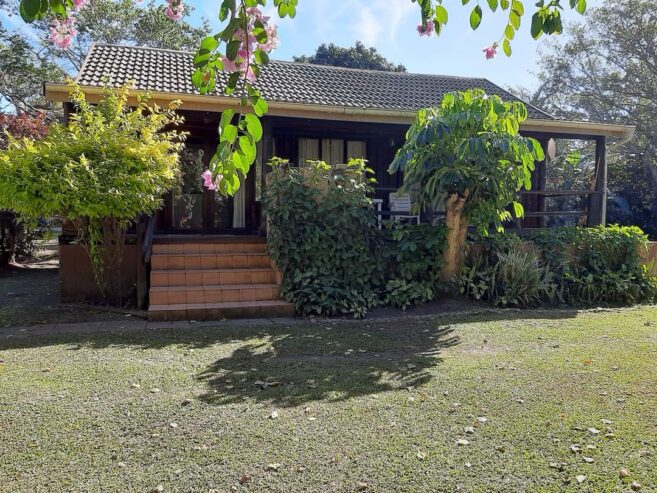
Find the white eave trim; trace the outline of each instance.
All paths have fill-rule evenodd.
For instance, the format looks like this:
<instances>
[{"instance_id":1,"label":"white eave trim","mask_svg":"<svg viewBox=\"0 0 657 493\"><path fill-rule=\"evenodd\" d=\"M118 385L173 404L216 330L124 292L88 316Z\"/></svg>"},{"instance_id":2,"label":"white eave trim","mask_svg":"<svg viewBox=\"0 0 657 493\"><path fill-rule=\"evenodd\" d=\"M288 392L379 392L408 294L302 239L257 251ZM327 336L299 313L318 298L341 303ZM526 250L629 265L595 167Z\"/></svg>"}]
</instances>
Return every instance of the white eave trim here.
<instances>
[{"instance_id":1,"label":"white eave trim","mask_svg":"<svg viewBox=\"0 0 657 493\"><path fill-rule=\"evenodd\" d=\"M279 102L270 102L268 115L304 118L409 125L414 121L416 112L412 111L387 110L326 105ZM550 134L599 136L629 139L634 135L635 126L577 121L532 119L528 119L521 124L521 130L529 132L538 132ZM158 91L150 91L155 103L163 105L175 100L182 101L182 110L218 112L239 106L239 100L230 97L211 95L204 95ZM64 84L45 84L44 89L45 96L48 101L64 102L69 101L68 87ZM103 92L101 87L90 86L82 86L83 91L92 102Z\"/></svg>"}]
</instances>

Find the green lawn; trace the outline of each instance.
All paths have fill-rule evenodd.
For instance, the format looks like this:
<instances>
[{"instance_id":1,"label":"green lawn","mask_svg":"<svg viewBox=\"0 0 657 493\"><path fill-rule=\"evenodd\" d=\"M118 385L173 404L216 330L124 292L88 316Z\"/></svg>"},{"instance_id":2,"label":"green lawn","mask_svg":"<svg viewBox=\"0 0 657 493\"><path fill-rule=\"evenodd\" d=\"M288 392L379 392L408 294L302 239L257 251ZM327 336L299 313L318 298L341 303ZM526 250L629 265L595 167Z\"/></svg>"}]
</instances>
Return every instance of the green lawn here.
<instances>
[{"instance_id":1,"label":"green lawn","mask_svg":"<svg viewBox=\"0 0 657 493\"><path fill-rule=\"evenodd\" d=\"M305 322L289 326L234 327L31 337L0 337L0 491L13 492L149 492L161 486L164 492L252 491L256 492L447 491L629 491L632 480L641 484L643 491L657 491L657 306L634 309L592 312L548 311L501 311L439 317L345 322ZM623 481L618 477L621 467L630 473Z\"/></svg>"}]
</instances>

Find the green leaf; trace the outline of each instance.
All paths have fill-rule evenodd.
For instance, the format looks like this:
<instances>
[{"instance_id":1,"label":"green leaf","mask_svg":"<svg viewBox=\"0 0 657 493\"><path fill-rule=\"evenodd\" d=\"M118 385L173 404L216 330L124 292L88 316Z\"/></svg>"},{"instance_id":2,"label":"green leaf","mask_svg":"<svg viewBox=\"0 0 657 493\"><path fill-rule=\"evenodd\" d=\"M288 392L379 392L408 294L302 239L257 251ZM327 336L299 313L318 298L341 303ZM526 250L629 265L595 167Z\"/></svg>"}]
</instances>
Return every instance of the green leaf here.
<instances>
[{"instance_id":1,"label":"green leaf","mask_svg":"<svg viewBox=\"0 0 657 493\"><path fill-rule=\"evenodd\" d=\"M448 21L448 13L446 9L446 8L441 5L437 5L436 8L435 15L435 19L441 24L446 24Z\"/></svg>"},{"instance_id":2,"label":"green leaf","mask_svg":"<svg viewBox=\"0 0 657 493\"><path fill-rule=\"evenodd\" d=\"M531 34L534 39L538 39L543 33L543 20L538 11L532 16L531 29Z\"/></svg>"},{"instance_id":3,"label":"green leaf","mask_svg":"<svg viewBox=\"0 0 657 493\"><path fill-rule=\"evenodd\" d=\"M247 174L249 166L255 161L256 155L256 147L254 143L250 137L245 135L239 136L239 146L242 153L245 159L243 160L246 165L246 169L242 169L245 175Z\"/></svg>"},{"instance_id":4,"label":"green leaf","mask_svg":"<svg viewBox=\"0 0 657 493\"><path fill-rule=\"evenodd\" d=\"M503 50L504 52L507 57L510 57L512 53L512 51L510 43L508 39L504 39L502 44Z\"/></svg>"},{"instance_id":5,"label":"green leaf","mask_svg":"<svg viewBox=\"0 0 657 493\"><path fill-rule=\"evenodd\" d=\"M520 28L521 20L520 16L518 15L516 11L512 10L509 15L509 20L512 26L517 30Z\"/></svg>"},{"instance_id":6,"label":"green leaf","mask_svg":"<svg viewBox=\"0 0 657 493\"><path fill-rule=\"evenodd\" d=\"M511 40L514 38L515 34L515 30L512 25L510 25L510 24L506 26L504 33L505 38L509 40Z\"/></svg>"},{"instance_id":7,"label":"green leaf","mask_svg":"<svg viewBox=\"0 0 657 493\"><path fill-rule=\"evenodd\" d=\"M498 0L487 0L490 8L494 13L497 9L498 7Z\"/></svg>"},{"instance_id":8,"label":"green leaf","mask_svg":"<svg viewBox=\"0 0 657 493\"><path fill-rule=\"evenodd\" d=\"M251 103L255 114L260 117L267 113L268 109L268 104L262 97L256 96L251 98Z\"/></svg>"},{"instance_id":9,"label":"green leaf","mask_svg":"<svg viewBox=\"0 0 657 493\"><path fill-rule=\"evenodd\" d=\"M237 137L238 131L237 126L230 124L220 129L220 139L229 143L234 143Z\"/></svg>"},{"instance_id":10,"label":"green leaf","mask_svg":"<svg viewBox=\"0 0 657 493\"><path fill-rule=\"evenodd\" d=\"M200 46L199 51L204 52L210 52L215 50L219 45L219 43L216 38L212 36L208 36L202 40Z\"/></svg>"},{"instance_id":11,"label":"green leaf","mask_svg":"<svg viewBox=\"0 0 657 493\"><path fill-rule=\"evenodd\" d=\"M245 119L247 127L247 130L253 138L255 142L259 142L262 138L263 134L263 130L262 125L259 118L255 115L250 113L245 115Z\"/></svg>"},{"instance_id":12,"label":"green leaf","mask_svg":"<svg viewBox=\"0 0 657 493\"><path fill-rule=\"evenodd\" d=\"M478 4L472 11L470 15L470 25L473 30L476 30L479 26L481 22L483 13L481 8Z\"/></svg>"},{"instance_id":13,"label":"green leaf","mask_svg":"<svg viewBox=\"0 0 657 493\"><path fill-rule=\"evenodd\" d=\"M513 202L514 213L516 218L522 218L524 215L524 210L523 205L516 201Z\"/></svg>"},{"instance_id":14,"label":"green leaf","mask_svg":"<svg viewBox=\"0 0 657 493\"><path fill-rule=\"evenodd\" d=\"M234 61L238 56L239 50L241 46L241 41L237 40L233 40L228 43L228 44L226 48L226 56L229 60Z\"/></svg>"},{"instance_id":15,"label":"green leaf","mask_svg":"<svg viewBox=\"0 0 657 493\"><path fill-rule=\"evenodd\" d=\"M231 109L227 109L222 112L219 127L220 130L224 130L227 125L231 124L233 118L235 114L235 111Z\"/></svg>"},{"instance_id":16,"label":"green leaf","mask_svg":"<svg viewBox=\"0 0 657 493\"><path fill-rule=\"evenodd\" d=\"M41 8L41 0L21 0L19 11L21 16L25 22L31 22L35 20L39 15Z\"/></svg>"},{"instance_id":17,"label":"green leaf","mask_svg":"<svg viewBox=\"0 0 657 493\"><path fill-rule=\"evenodd\" d=\"M578 0L576 6L576 11L581 14L583 15L586 11L587 7L587 1L585 0Z\"/></svg>"}]
</instances>

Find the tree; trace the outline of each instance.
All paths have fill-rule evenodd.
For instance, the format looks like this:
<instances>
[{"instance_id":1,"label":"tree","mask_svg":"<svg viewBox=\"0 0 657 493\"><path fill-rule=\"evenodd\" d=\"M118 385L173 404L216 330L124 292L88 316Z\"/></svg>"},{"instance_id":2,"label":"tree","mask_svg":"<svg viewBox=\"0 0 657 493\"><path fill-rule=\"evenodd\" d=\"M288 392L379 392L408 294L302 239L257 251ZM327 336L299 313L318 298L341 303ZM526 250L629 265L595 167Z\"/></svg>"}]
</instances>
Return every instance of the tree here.
<instances>
[{"instance_id":1,"label":"tree","mask_svg":"<svg viewBox=\"0 0 657 493\"><path fill-rule=\"evenodd\" d=\"M92 43L127 44L157 48L194 51L210 29L206 20L198 28L188 22L194 8L188 8L178 22L172 22L165 14L165 7L156 5L152 0L142 6L135 4L135 0L93 0L76 14L75 28L78 34L70 45L63 50L49 41L51 24L46 20L35 23L43 46L47 48L51 57L59 61L60 65L66 68L69 73L78 71Z\"/></svg>"},{"instance_id":2,"label":"tree","mask_svg":"<svg viewBox=\"0 0 657 493\"><path fill-rule=\"evenodd\" d=\"M306 55L293 57L294 61L297 62L352 68L397 72L406 72L406 68L402 64L396 65L388 61L373 47L367 48L361 41L356 41L355 46L348 48L342 48L332 43L328 45L322 44L318 47L313 55L308 56Z\"/></svg>"},{"instance_id":3,"label":"tree","mask_svg":"<svg viewBox=\"0 0 657 493\"><path fill-rule=\"evenodd\" d=\"M542 101L545 108L557 115L565 118L612 122L636 125L636 134L633 140L619 147L612 147L608 157L610 200L608 207L610 221L638 225L653 237L657 237L657 224L654 219L657 214L657 129L654 123L657 118L657 53L654 48L657 37L657 3L651 0L619 0L590 10L586 23L570 26L568 38L561 42L551 44L541 58L539 78L544 82L533 97Z\"/></svg>"},{"instance_id":4,"label":"tree","mask_svg":"<svg viewBox=\"0 0 657 493\"><path fill-rule=\"evenodd\" d=\"M53 113L53 105L44 100L41 84L45 81L57 82L63 80L65 74L52 60L46 48L35 46L27 41L24 36L9 32L0 26L0 111L12 110L18 113L26 113L34 115L46 110L50 117Z\"/></svg>"},{"instance_id":5,"label":"tree","mask_svg":"<svg viewBox=\"0 0 657 493\"><path fill-rule=\"evenodd\" d=\"M31 256L34 252L37 236L31 224L25 222L12 211L0 209L0 267L4 267L17 256ZM7 148L10 138L20 139L24 138L33 139L41 139L46 136L48 130L43 113L39 113L35 118L26 114L14 115L0 113L0 150Z\"/></svg>"},{"instance_id":6,"label":"tree","mask_svg":"<svg viewBox=\"0 0 657 493\"><path fill-rule=\"evenodd\" d=\"M448 236L441 276L442 281L450 281L461 272L463 267L466 233L470 223L485 233L491 225L500 230L504 221L513 218L507 209L512 203L516 217L523 216L523 207L517 202L518 194L522 187L531 189L531 174L535 162L544 159L542 148L536 140L519 136L519 126L527 117L527 110L521 102L505 103L497 96L488 96L481 89L445 94L440 107L420 110L390 168L391 173L404 171L403 190L418 189L417 206L436 210L444 203Z\"/></svg>"},{"instance_id":7,"label":"tree","mask_svg":"<svg viewBox=\"0 0 657 493\"><path fill-rule=\"evenodd\" d=\"M106 88L98 105L89 105L79 87L71 86L71 97L77 108L68 125L53 125L47 137L40 141L10 139L8 149L0 152L0 208L10 209L29 218L51 217L70 222L77 230L79 240L89 255L98 286L109 301L118 305L122 300L120 268L126 228L142 214L151 214L161 206L163 194L175 183L178 170L178 153L181 148L181 135L171 128L183 121L175 112L180 103L173 103L167 110L149 104L149 95L138 96L136 108L128 106L128 87L116 91Z\"/></svg>"}]
</instances>

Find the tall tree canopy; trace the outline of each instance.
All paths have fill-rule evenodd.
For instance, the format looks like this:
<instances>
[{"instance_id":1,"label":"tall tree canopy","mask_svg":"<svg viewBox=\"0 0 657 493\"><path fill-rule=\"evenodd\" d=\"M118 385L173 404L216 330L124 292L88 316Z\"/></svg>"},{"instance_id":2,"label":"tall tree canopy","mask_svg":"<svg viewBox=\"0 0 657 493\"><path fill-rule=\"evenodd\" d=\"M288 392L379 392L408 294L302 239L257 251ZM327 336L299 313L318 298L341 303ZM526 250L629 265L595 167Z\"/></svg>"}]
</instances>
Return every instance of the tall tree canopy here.
<instances>
[{"instance_id":1,"label":"tall tree canopy","mask_svg":"<svg viewBox=\"0 0 657 493\"><path fill-rule=\"evenodd\" d=\"M76 27L78 34L68 48L62 49L56 46L49 40L50 24L44 19L33 24L35 39L0 26L0 111L12 110L34 114L38 111L46 111L54 118L53 106L46 103L42 95L42 82L62 82L67 75L73 75L78 71L91 44L95 42L118 44L130 44L169 49L195 50L210 28L205 21L199 28L194 26L188 21L193 9L187 9L179 22L172 22L166 17L163 6L157 6L153 0L139 4L132 0L93 0L76 14Z\"/></svg>"},{"instance_id":2,"label":"tall tree canopy","mask_svg":"<svg viewBox=\"0 0 657 493\"><path fill-rule=\"evenodd\" d=\"M349 48L345 48L332 44L321 44L312 55L293 56L294 62L299 62L323 65L384 71L401 72L406 72L406 68L400 64L396 65L385 58L373 47L367 48L361 41L356 41L355 45Z\"/></svg>"},{"instance_id":3,"label":"tall tree canopy","mask_svg":"<svg viewBox=\"0 0 657 493\"><path fill-rule=\"evenodd\" d=\"M543 107L557 115L568 118L632 124L637 126L636 138L620 147L612 148L609 157L610 172L609 186L612 193L609 209L610 220L625 223L636 223L653 236L657 236L657 152L657 28L657 3L652 0L616 0L591 10L586 22L570 26L566 40L552 43L541 58L539 78L543 83L532 99Z\"/></svg>"}]
</instances>

